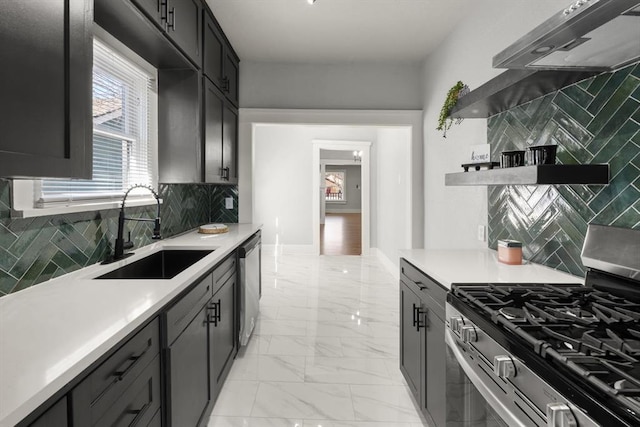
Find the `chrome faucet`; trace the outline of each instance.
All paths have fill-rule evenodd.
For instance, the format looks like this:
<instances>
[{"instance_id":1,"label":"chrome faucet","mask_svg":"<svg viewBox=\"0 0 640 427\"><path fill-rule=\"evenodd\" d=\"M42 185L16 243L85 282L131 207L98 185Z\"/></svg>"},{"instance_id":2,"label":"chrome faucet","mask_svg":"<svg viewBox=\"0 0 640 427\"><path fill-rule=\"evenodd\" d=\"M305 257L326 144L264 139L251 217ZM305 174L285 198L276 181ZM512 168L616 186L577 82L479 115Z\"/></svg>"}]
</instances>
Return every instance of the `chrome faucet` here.
<instances>
[{"instance_id":1,"label":"chrome faucet","mask_svg":"<svg viewBox=\"0 0 640 427\"><path fill-rule=\"evenodd\" d=\"M118 219L118 229L113 256L103 262L106 264L117 261L133 254L134 253L124 253L125 249L133 248L133 243L131 240L131 232L128 233L128 241L124 242L124 225L125 221L133 221L154 222L154 226L152 239L157 240L161 239L160 230L160 199L158 195L151 186L137 184L128 189L123 198L121 208ZM157 200L157 211L156 218L131 218L125 216L125 202L130 192L137 188L144 188L149 190Z\"/></svg>"}]
</instances>

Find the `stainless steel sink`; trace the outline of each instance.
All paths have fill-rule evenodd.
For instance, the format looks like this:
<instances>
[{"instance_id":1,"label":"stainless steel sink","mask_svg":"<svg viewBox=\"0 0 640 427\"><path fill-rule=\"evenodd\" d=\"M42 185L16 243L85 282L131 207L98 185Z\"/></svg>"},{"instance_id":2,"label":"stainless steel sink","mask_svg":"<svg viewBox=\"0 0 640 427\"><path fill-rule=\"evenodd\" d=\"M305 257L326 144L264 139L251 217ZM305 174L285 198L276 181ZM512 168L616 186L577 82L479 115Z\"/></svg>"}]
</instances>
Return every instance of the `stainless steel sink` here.
<instances>
[{"instance_id":1,"label":"stainless steel sink","mask_svg":"<svg viewBox=\"0 0 640 427\"><path fill-rule=\"evenodd\" d=\"M212 252L214 250L162 250L146 257L95 278L96 279L171 279Z\"/></svg>"}]
</instances>

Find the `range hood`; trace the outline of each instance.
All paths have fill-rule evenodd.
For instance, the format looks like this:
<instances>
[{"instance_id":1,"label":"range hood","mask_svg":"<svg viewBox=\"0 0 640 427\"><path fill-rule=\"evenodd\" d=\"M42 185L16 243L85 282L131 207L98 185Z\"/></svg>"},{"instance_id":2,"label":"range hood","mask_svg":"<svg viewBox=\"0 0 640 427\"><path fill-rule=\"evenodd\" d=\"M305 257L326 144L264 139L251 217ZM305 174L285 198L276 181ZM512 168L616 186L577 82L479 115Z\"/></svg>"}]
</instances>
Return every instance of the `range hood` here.
<instances>
[{"instance_id":1,"label":"range hood","mask_svg":"<svg viewBox=\"0 0 640 427\"><path fill-rule=\"evenodd\" d=\"M640 0L576 0L494 57L493 62L494 68L592 71L611 71L640 60Z\"/></svg>"}]
</instances>

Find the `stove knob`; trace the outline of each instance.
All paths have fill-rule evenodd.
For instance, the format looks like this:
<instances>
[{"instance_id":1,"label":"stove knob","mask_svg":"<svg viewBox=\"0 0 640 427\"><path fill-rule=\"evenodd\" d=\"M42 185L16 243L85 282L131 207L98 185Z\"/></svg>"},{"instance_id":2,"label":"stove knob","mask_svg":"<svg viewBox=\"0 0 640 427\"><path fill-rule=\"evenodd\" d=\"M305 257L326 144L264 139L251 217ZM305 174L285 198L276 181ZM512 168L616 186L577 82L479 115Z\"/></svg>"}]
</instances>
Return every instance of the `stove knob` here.
<instances>
[{"instance_id":1,"label":"stove knob","mask_svg":"<svg viewBox=\"0 0 640 427\"><path fill-rule=\"evenodd\" d=\"M577 427L578 425L576 419L571 410L566 404L560 403L554 403L550 404L547 404L547 427Z\"/></svg>"},{"instance_id":2,"label":"stove knob","mask_svg":"<svg viewBox=\"0 0 640 427\"><path fill-rule=\"evenodd\" d=\"M471 325L465 325L461 327L461 337L463 342L468 343L476 342L478 341L478 337L477 332L475 327Z\"/></svg>"},{"instance_id":3,"label":"stove knob","mask_svg":"<svg viewBox=\"0 0 640 427\"><path fill-rule=\"evenodd\" d=\"M464 324L464 319L460 316L452 316L450 319L450 324L451 328L454 332L459 333L461 329Z\"/></svg>"},{"instance_id":4,"label":"stove knob","mask_svg":"<svg viewBox=\"0 0 640 427\"><path fill-rule=\"evenodd\" d=\"M504 379L508 379L516 376L517 372L513 359L509 356L503 355L494 356L494 373L500 378Z\"/></svg>"}]
</instances>

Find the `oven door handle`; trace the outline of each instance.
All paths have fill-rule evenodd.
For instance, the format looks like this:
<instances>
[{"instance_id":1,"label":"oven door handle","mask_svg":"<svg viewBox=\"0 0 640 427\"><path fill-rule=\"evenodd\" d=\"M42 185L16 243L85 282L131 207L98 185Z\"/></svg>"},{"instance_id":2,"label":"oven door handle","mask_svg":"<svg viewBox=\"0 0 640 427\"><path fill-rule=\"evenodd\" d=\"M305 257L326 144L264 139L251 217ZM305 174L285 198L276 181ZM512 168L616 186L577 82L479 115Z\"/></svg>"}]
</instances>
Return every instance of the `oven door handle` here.
<instances>
[{"instance_id":1,"label":"oven door handle","mask_svg":"<svg viewBox=\"0 0 640 427\"><path fill-rule=\"evenodd\" d=\"M487 402L500 416L509 426L527 427L530 424L525 424L522 420L518 419L516 415L512 413L509 407L502 402L499 397L494 394L484 383L480 376L476 373L471 365L466 359L456 344L456 338L451 330L446 329L445 338L446 343L452 351L456 360L478 391Z\"/></svg>"}]
</instances>

